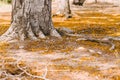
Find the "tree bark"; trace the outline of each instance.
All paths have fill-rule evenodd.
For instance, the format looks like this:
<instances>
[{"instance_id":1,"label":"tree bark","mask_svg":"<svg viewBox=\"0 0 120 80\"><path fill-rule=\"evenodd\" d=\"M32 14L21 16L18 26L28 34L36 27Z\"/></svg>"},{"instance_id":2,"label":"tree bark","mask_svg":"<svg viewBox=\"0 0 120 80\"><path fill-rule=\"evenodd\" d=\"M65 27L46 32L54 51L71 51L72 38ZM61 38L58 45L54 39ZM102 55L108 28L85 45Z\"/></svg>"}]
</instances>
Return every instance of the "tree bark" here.
<instances>
[{"instance_id":1,"label":"tree bark","mask_svg":"<svg viewBox=\"0 0 120 80\"><path fill-rule=\"evenodd\" d=\"M95 3L99 3L97 2L99 1L95 0Z\"/></svg>"},{"instance_id":2,"label":"tree bark","mask_svg":"<svg viewBox=\"0 0 120 80\"><path fill-rule=\"evenodd\" d=\"M86 0L73 0L73 4L76 5L83 6L83 5L85 1Z\"/></svg>"},{"instance_id":3,"label":"tree bark","mask_svg":"<svg viewBox=\"0 0 120 80\"><path fill-rule=\"evenodd\" d=\"M2 40L9 40L14 39L25 40L27 38L31 38L29 39L36 40L38 38L45 38L45 35L49 35L57 37L61 38L59 37L61 37L54 27L52 22L51 13L51 0L13 0L12 3L12 22L10 27L7 32L3 34L0 38Z\"/></svg>"},{"instance_id":4,"label":"tree bark","mask_svg":"<svg viewBox=\"0 0 120 80\"><path fill-rule=\"evenodd\" d=\"M71 17L71 13L70 2L69 0L57 0L58 4L58 9L56 14L59 15L57 14L61 14L65 15L66 19L67 18Z\"/></svg>"}]
</instances>

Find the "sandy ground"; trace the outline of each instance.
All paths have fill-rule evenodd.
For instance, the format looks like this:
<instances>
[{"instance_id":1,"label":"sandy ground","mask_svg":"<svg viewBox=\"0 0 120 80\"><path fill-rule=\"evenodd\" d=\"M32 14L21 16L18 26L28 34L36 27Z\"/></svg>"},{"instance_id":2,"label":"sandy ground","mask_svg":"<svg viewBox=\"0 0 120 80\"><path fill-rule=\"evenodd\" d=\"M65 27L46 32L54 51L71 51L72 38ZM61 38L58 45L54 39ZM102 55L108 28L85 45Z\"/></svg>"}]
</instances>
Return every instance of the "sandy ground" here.
<instances>
[{"instance_id":1,"label":"sandy ground","mask_svg":"<svg viewBox=\"0 0 120 80\"><path fill-rule=\"evenodd\" d=\"M7 52L12 54L8 54L10 55L5 58L8 58L21 59L21 60L26 62L29 67L33 69L36 74L40 74L41 72L41 68L39 67L45 68L46 65L48 69L47 72L48 72L46 77L50 80L120 80L120 57L117 57L103 53L102 51L91 49L86 48L82 46L80 46L68 53L54 52L53 52L50 54L41 54L41 51L34 52L30 52L22 49L14 50L10 50ZM75 8L74 6L73 9L72 7L74 16L79 16L75 14L75 12L80 10L81 13L88 12L93 12L91 11L98 12L96 11L102 12L107 14L111 14L115 15L119 13L120 11L118 7L116 9L115 7L111 8L111 4L109 8L106 8L106 6L102 6L100 10L100 6L98 6L99 8L94 9L93 6L87 7L87 6ZM10 15L11 7L9 6L3 6L2 8L0 5L0 19L6 20L10 20ZM34 67L38 67L36 68L34 70ZM105 8L103 11L102 8ZM29 79L27 80L31 80L33 79ZM4 23L2 24L7 24L5 23ZM94 6L96 6L95 4ZM4 11L3 8L4 7ZM34 78L33 80L35 80ZM38 80L40 80L39 78Z\"/></svg>"},{"instance_id":2,"label":"sandy ground","mask_svg":"<svg viewBox=\"0 0 120 80\"><path fill-rule=\"evenodd\" d=\"M83 47L78 47L78 48L74 50L68 54L69 53L58 53L54 52L51 54L47 54L45 55L40 52L30 52L23 50L16 50L10 52L13 53L9 55L9 57L11 56L12 57L16 59L22 59L22 61L24 61L28 63L29 67L32 67L30 68L41 66L45 68L46 65L48 69L47 77L46 75L46 77L50 80L111 80L113 77L113 79L114 80L120 80L114 77L119 77L120 71L120 64L118 64L120 60L119 57L117 58L103 53L99 51L96 51L91 49L87 49ZM35 69L36 73L40 73L39 71L42 69ZM95 56L96 54L97 56L97 57Z\"/></svg>"},{"instance_id":3,"label":"sandy ground","mask_svg":"<svg viewBox=\"0 0 120 80\"><path fill-rule=\"evenodd\" d=\"M0 12L11 12L12 7L10 6L12 5L1 5L0 8Z\"/></svg>"}]
</instances>

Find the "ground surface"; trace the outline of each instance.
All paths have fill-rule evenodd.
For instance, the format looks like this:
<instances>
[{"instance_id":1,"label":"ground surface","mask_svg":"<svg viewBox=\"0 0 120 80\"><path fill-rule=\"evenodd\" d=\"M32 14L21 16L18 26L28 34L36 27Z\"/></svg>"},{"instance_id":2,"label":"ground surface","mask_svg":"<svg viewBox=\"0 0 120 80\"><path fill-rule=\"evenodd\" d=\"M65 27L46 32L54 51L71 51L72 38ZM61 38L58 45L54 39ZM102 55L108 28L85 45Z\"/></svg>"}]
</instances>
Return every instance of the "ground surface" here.
<instances>
[{"instance_id":1,"label":"ground surface","mask_svg":"<svg viewBox=\"0 0 120 80\"><path fill-rule=\"evenodd\" d=\"M116 49L111 51L109 50L110 46L106 45L102 45L94 42L86 41L75 41L78 39L75 37L69 37L63 36L63 40L59 40L55 38L49 38L45 40L35 41L29 41L29 40L23 43L20 42L16 43L9 44L5 43L0 43L0 54L1 52L0 59L1 57L0 64L1 70L0 72L1 76L1 80L7 80L16 79L29 80L40 80L39 76L43 75L50 80L120 80L120 57L119 55L120 51L119 46L120 48L120 42L115 42L113 43L117 44ZM120 36L120 12L119 7L114 7L113 5L109 5L93 4L92 6L90 5L86 5L83 7L78 7L73 6L72 8L73 14L73 18L66 20L65 19L65 18L60 15L61 16L55 16L53 17L54 25L57 27L66 27L75 30L76 33L86 34L97 38L105 36ZM0 35L5 32L8 28L10 23L10 12L5 10L11 9L8 7L4 10L0 6ZM17 75L21 73L24 72L23 74L19 75ZM38 78L32 78L36 76ZM54 5L54 10L56 5ZM31 78L29 74L33 75L31 76ZM47 75L44 74L46 73Z\"/></svg>"}]
</instances>

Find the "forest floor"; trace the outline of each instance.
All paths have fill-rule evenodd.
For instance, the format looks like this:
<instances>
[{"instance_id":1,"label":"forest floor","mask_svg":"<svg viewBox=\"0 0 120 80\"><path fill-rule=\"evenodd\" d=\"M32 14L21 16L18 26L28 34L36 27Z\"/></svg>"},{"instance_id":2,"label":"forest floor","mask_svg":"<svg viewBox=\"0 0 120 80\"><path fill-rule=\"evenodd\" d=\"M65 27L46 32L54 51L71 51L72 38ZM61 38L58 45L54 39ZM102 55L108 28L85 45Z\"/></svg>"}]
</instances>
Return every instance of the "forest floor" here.
<instances>
[{"instance_id":1,"label":"forest floor","mask_svg":"<svg viewBox=\"0 0 120 80\"><path fill-rule=\"evenodd\" d=\"M49 38L45 40L33 41L26 40L24 43L21 42L9 44L4 42L0 43L0 59L1 57L0 64L0 80L14 80L12 79L21 80L43 80L39 77L43 75L42 79L43 78L46 78L50 80L120 80L120 41L113 41L116 46L114 50L109 50L110 46L94 42L88 41L77 41L78 37L69 37L63 36L63 40L57 40L59 39L49 37ZM72 10L73 12L73 17L69 19L66 20L62 15L56 16L53 17L53 21L56 28L62 27L66 27L71 29L75 31L76 33L89 35L95 38L99 38L107 36L120 36L120 7L118 7L108 4L109 5L100 4L95 5L97 4L89 5L84 5L84 7L77 6L73 6ZM4 33L8 28L10 24L10 11L8 6L5 11L3 11L0 5L0 35ZM55 5L54 4L53 9L55 9Z\"/></svg>"}]
</instances>

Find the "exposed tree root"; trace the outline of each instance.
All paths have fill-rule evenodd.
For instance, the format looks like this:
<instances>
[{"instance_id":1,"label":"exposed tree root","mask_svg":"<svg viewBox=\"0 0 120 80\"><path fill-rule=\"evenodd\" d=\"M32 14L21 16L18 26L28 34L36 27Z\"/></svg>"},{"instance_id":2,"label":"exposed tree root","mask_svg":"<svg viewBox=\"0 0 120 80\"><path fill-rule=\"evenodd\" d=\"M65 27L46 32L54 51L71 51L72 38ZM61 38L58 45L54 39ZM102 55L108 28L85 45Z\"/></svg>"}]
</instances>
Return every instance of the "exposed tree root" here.
<instances>
[{"instance_id":1,"label":"exposed tree root","mask_svg":"<svg viewBox=\"0 0 120 80\"><path fill-rule=\"evenodd\" d=\"M50 36L56 37L61 39L62 38L60 34L58 33L56 29L52 29L50 32Z\"/></svg>"},{"instance_id":2,"label":"exposed tree root","mask_svg":"<svg viewBox=\"0 0 120 80\"><path fill-rule=\"evenodd\" d=\"M50 80L46 78L48 70L46 65L46 67L45 74L43 76L39 76L33 75L28 72L19 66L19 61L20 61L22 60L18 60L17 63L17 65L18 69L19 69L24 73L29 76L33 78L36 78L46 80Z\"/></svg>"},{"instance_id":3,"label":"exposed tree root","mask_svg":"<svg viewBox=\"0 0 120 80\"><path fill-rule=\"evenodd\" d=\"M51 28L50 35L51 36L52 36L56 37L60 39L62 38L61 35L65 35L71 37L77 37L78 38L77 41L78 41L84 40L98 43L102 44L100 43L105 44L112 46L110 48L110 50L114 50L115 48L115 43L114 45L113 41L120 41L120 37L105 37L101 39L94 38L90 35L80 34L75 34L74 31L71 30L67 28L63 27L62 28L58 28L57 30L53 28L52 30ZM33 29L29 29L27 32L27 37L26 35L26 34L21 33L21 35L19 36L21 39L19 40L26 40L24 39L28 37L29 38L32 40L37 40L38 38L42 38L42 39L46 37L44 33L41 31L38 32L38 36L34 35L33 31L31 30ZM5 35L9 33L10 32L6 32L5 34L0 37L0 41L8 41L6 42L16 41L13 39L17 37L16 36L19 37L15 34L15 32L14 32L9 35Z\"/></svg>"},{"instance_id":4,"label":"exposed tree root","mask_svg":"<svg viewBox=\"0 0 120 80\"><path fill-rule=\"evenodd\" d=\"M105 44L112 46L110 48L110 50L114 50L115 48L115 44L112 42L115 40L120 41L120 37L105 37L101 39L94 38L90 35L80 34L76 34L72 31L69 29L62 27L64 28L59 28L58 31L63 35L65 35L71 37L77 37L78 38L77 41L81 41L82 40L94 42L102 44L100 43Z\"/></svg>"},{"instance_id":5,"label":"exposed tree root","mask_svg":"<svg viewBox=\"0 0 120 80\"><path fill-rule=\"evenodd\" d=\"M86 36L87 35L74 34L68 34L68 33L65 35L75 37L81 37L77 39L77 41L81 41L82 40L94 42L102 44L100 43L105 44L106 44L111 46L109 50L114 50L115 48L115 44L112 42L114 39L107 37L100 39L92 38L92 37L88 35Z\"/></svg>"},{"instance_id":6,"label":"exposed tree root","mask_svg":"<svg viewBox=\"0 0 120 80\"><path fill-rule=\"evenodd\" d=\"M107 44L111 46L109 50L114 50L115 48L115 44L112 43L112 41L108 40L103 39L105 38L101 39L89 38L80 38L78 39L77 40L77 41L84 40L93 42L100 43Z\"/></svg>"},{"instance_id":7,"label":"exposed tree root","mask_svg":"<svg viewBox=\"0 0 120 80\"><path fill-rule=\"evenodd\" d=\"M22 77L23 79L23 74L31 78L35 79L39 79L42 80L40 79L45 80L50 80L46 78L46 77L48 73L48 66L45 67L45 70L43 75L41 76L34 75L28 72L27 69L28 66L22 67L20 65L21 60L22 62L22 58L16 60L15 58L16 61L14 62L8 62L6 63L3 58L2 65L2 69L0 71L0 76L2 76L2 79L0 80L9 80L7 79L14 80L23 80ZM12 74L7 71L5 66L6 64L9 65L14 65L17 69L17 71L18 69L20 73L18 74ZM25 80L26 80L26 79L25 78Z\"/></svg>"},{"instance_id":8,"label":"exposed tree root","mask_svg":"<svg viewBox=\"0 0 120 80\"><path fill-rule=\"evenodd\" d=\"M120 41L120 37L107 37L106 39L118 41Z\"/></svg>"},{"instance_id":9,"label":"exposed tree root","mask_svg":"<svg viewBox=\"0 0 120 80\"><path fill-rule=\"evenodd\" d=\"M14 38L16 37L15 36L9 35L4 35L0 36L0 42L7 42L11 43L12 42L16 42L18 40Z\"/></svg>"},{"instance_id":10,"label":"exposed tree root","mask_svg":"<svg viewBox=\"0 0 120 80\"><path fill-rule=\"evenodd\" d=\"M28 38L28 39L33 40L45 39L46 37L46 36L40 29L38 32L34 31L29 27L29 30L28 28L26 32L22 30L20 30L18 31L20 32L16 31L13 30L12 32L10 28L6 33L5 33L1 36L0 37L0 41L3 42L14 42L19 41L17 40L23 41ZM59 38L60 40L62 38L60 34L58 33L56 29L54 29L54 28L50 30L50 34L48 35Z\"/></svg>"}]
</instances>

